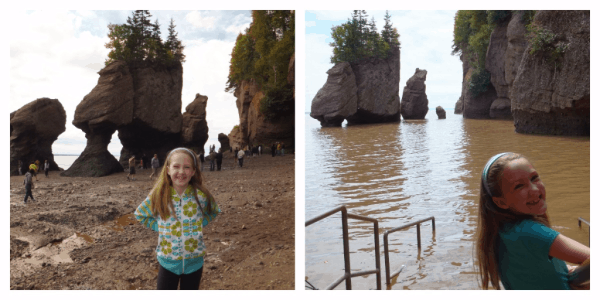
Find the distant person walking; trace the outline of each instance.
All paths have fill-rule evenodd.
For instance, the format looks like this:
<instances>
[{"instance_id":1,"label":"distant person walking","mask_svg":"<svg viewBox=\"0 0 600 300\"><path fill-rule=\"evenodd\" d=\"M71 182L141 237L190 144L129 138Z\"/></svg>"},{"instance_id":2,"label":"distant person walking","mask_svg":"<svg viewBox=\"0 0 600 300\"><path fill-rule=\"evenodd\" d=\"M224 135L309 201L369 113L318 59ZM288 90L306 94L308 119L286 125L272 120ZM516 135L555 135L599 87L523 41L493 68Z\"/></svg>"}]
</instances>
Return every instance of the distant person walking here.
<instances>
[{"instance_id":1,"label":"distant person walking","mask_svg":"<svg viewBox=\"0 0 600 300\"><path fill-rule=\"evenodd\" d=\"M147 169L147 158L145 154L146 153L143 153L142 158L142 164L143 168L142 166L143 169Z\"/></svg>"},{"instance_id":2,"label":"distant person walking","mask_svg":"<svg viewBox=\"0 0 600 300\"><path fill-rule=\"evenodd\" d=\"M240 168L243 166L243 160L245 153L243 150L239 150L238 154L237 155L238 161Z\"/></svg>"},{"instance_id":3,"label":"distant person walking","mask_svg":"<svg viewBox=\"0 0 600 300\"><path fill-rule=\"evenodd\" d=\"M277 155L280 156L281 154L281 148L282 150L281 145L281 143L278 142L277 145Z\"/></svg>"},{"instance_id":4,"label":"distant person walking","mask_svg":"<svg viewBox=\"0 0 600 300\"><path fill-rule=\"evenodd\" d=\"M37 173L38 167L35 163L31 163L29 167L29 169L34 177L36 178L36 181L38 181L37 177Z\"/></svg>"},{"instance_id":5,"label":"distant person walking","mask_svg":"<svg viewBox=\"0 0 600 300\"><path fill-rule=\"evenodd\" d=\"M259 145L258 148L258 154L261 155L262 155L262 145Z\"/></svg>"},{"instance_id":6,"label":"distant person walking","mask_svg":"<svg viewBox=\"0 0 600 300\"><path fill-rule=\"evenodd\" d=\"M160 164L158 159L157 154L154 154L154 156L151 160L152 173L151 173L150 177L151 181L153 177L156 173L156 171L160 166Z\"/></svg>"},{"instance_id":7,"label":"distant person walking","mask_svg":"<svg viewBox=\"0 0 600 300\"><path fill-rule=\"evenodd\" d=\"M19 175L22 175L22 166L23 164L21 160L18 160L18 171Z\"/></svg>"},{"instance_id":8,"label":"distant person walking","mask_svg":"<svg viewBox=\"0 0 600 300\"><path fill-rule=\"evenodd\" d=\"M216 157L217 171L220 171L222 163L223 155L221 147L217 153L216 152Z\"/></svg>"},{"instance_id":9,"label":"distant person walking","mask_svg":"<svg viewBox=\"0 0 600 300\"><path fill-rule=\"evenodd\" d=\"M211 151L208 157L210 166L210 171L214 171L215 169L215 163L216 153L213 151Z\"/></svg>"},{"instance_id":10,"label":"distant person walking","mask_svg":"<svg viewBox=\"0 0 600 300\"><path fill-rule=\"evenodd\" d=\"M49 164L48 160L45 160L44 167L45 177L48 178L48 173L50 165Z\"/></svg>"},{"instance_id":11,"label":"distant person walking","mask_svg":"<svg viewBox=\"0 0 600 300\"><path fill-rule=\"evenodd\" d=\"M24 204L28 203L27 202L28 197L31 197L32 201L36 201L35 200L32 194L32 189L34 186L32 180L32 175L33 169L32 171L31 169L27 171L25 175L24 181L26 192L24 200Z\"/></svg>"},{"instance_id":12,"label":"distant person walking","mask_svg":"<svg viewBox=\"0 0 600 300\"><path fill-rule=\"evenodd\" d=\"M271 147L272 157L274 157L276 153L276 145L274 142Z\"/></svg>"},{"instance_id":13,"label":"distant person walking","mask_svg":"<svg viewBox=\"0 0 600 300\"><path fill-rule=\"evenodd\" d=\"M200 168L202 172L203 170L203 166L205 161L204 152L201 152L199 155L200 160L201 164Z\"/></svg>"},{"instance_id":14,"label":"distant person walking","mask_svg":"<svg viewBox=\"0 0 600 300\"><path fill-rule=\"evenodd\" d=\"M133 155L129 160L129 173L127 177L128 181L130 180L134 181L135 179L136 170L135 169L135 155Z\"/></svg>"},{"instance_id":15,"label":"distant person walking","mask_svg":"<svg viewBox=\"0 0 600 300\"><path fill-rule=\"evenodd\" d=\"M283 143L281 143L281 156L284 156L285 152L285 144Z\"/></svg>"}]
</instances>

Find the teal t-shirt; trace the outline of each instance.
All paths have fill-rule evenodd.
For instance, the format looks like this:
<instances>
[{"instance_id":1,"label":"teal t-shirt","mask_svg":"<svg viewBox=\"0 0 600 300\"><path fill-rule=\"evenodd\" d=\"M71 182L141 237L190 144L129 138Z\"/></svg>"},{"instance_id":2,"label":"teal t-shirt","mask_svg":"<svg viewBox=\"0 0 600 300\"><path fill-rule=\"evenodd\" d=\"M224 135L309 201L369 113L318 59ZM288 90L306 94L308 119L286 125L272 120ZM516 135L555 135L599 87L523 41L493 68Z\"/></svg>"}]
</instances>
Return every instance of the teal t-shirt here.
<instances>
[{"instance_id":1,"label":"teal t-shirt","mask_svg":"<svg viewBox=\"0 0 600 300\"><path fill-rule=\"evenodd\" d=\"M540 223L530 220L524 220L511 224L506 224L499 233L498 246L498 253L500 278L505 289L510 290L555 290L570 289L568 282L568 269L565 262L559 259L548 256L550 247L555 239L560 233Z\"/></svg>"}]
</instances>

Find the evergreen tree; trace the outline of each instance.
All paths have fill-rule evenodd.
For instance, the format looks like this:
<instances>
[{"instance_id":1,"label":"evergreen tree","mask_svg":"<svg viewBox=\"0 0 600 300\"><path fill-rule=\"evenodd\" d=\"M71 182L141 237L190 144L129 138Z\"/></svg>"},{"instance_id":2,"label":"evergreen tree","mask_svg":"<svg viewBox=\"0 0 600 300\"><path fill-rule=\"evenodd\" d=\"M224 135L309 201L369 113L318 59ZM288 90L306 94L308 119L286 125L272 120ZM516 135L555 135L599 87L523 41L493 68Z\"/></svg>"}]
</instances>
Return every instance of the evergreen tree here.
<instances>
[{"instance_id":1,"label":"evergreen tree","mask_svg":"<svg viewBox=\"0 0 600 300\"><path fill-rule=\"evenodd\" d=\"M333 40L330 45L333 49L333 54L330 59L333 64L343 61L354 62L369 57L375 57L385 59L389 54L390 47L395 45L396 47L400 44L398 39L399 35L396 29L392 27L389 14L386 11L386 26L380 35L377 30L374 18L372 17L370 22L367 22L367 13L363 10L355 10L347 22L337 26L333 26L331 36Z\"/></svg>"},{"instance_id":2,"label":"evergreen tree","mask_svg":"<svg viewBox=\"0 0 600 300\"><path fill-rule=\"evenodd\" d=\"M160 25L157 18L153 24L150 20L151 15L148 11L138 10L128 17L126 23L121 25L113 24L108 25L109 31L108 35L109 41L104 46L110 50L108 58L105 62L106 65L115 60L123 60L134 66L143 61L150 61L162 64L166 66L170 66L177 62L185 62L185 57L181 41L177 39L177 34L174 29L175 27L173 19L169 28L169 38L167 43L163 43L161 37Z\"/></svg>"},{"instance_id":3,"label":"evergreen tree","mask_svg":"<svg viewBox=\"0 0 600 300\"><path fill-rule=\"evenodd\" d=\"M177 33L175 30L176 25L174 24L174 20L171 18L170 24L168 30L168 36L167 41L165 44L167 51L169 59L176 61L185 62L185 56L183 53L184 47L181 42L177 37Z\"/></svg>"},{"instance_id":4,"label":"evergreen tree","mask_svg":"<svg viewBox=\"0 0 600 300\"><path fill-rule=\"evenodd\" d=\"M385 22L381 35L384 41L390 45L390 47L395 46L399 46L400 44L399 39L400 35L398 34L397 29L393 27L393 25L391 21L391 16L387 10L386 9L386 13L384 17L384 22Z\"/></svg>"}]
</instances>

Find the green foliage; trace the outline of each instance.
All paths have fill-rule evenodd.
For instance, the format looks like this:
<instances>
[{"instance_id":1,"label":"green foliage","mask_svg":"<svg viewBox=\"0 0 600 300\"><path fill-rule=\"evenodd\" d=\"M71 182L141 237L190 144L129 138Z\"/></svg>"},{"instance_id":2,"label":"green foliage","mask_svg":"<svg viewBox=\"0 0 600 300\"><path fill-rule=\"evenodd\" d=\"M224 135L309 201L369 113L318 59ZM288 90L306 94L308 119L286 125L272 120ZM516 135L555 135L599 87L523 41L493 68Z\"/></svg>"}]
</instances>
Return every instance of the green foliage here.
<instances>
[{"instance_id":1,"label":"green foliage","mask_svg":"<svg viewBox=\"0 0 600 300\"><path fill-rule=\"evenodd\" d=\"M511 11L507 10L488 10L487 13L487 20L488 24L499 24L512 16Z\"/></svg>"},{"instance_id":2,"label":"green foliage","mask_svg":"<svg viewBox=\"0 0 600 300\"><path fill-rule=\"evenodd\" d=\"M494 16L487 19L490 11L476 10L462 10L457 12L455 16L454 35L452 55L460 55L465 52L469 54L468 59L474 61L477 67L483 67L485 63L485 57L491 33L495 26L494 20L497 20L502 13L492 13Z\"/></svg>"},{"instance_id":3,"label":"green foliage","mask_svg":"<svg viewBox=\"0 0 600 300\"><path fill-rule=\"evenodd\" d=\"M488 87L490 83L491 75L485 68L476 68L471 77L469 83L469 90L473 96L476 96L486 91L487 91Z\"/></svg>"},{"instance_id":4,"label":"green foliage","mask_svg":"<svg viewBox=\"0 0 600 300\"><path fill-rule=\"evenodd\" d=\"M294 112L293 89L288 86L281 86L279 87L268 87L264 96L261 100L259 110L265 117L269 121L274 121L284 117L292 115Z\"/></svg>"},{"instance_id":5,"label":"green foliage","mask_svg":"<svg viewBox=\"0 0 600 300\"><path fill-rule=\"evenodd\" d=\"M333 49L333 54L330 59L333 64L344 61L351 62L355 62L366 58L373 57L384 59L388 57L391 48L400 46L399 35L396 29L391 22L391 17L387 11L384 19L385 24L381 34L378 33L374 18L372 18L370 22L366 21L368 16L365 10L355 10L348 22L332 27L331 36L333 40L330 44Z\"/></svg>"},{"instance_id":6,"label":"green foliage","mask_svg":"<svg viewBox=\"0 0 600 300\"><path fill-rule=\"evenodd\" d=\"M135 10L125 24L108 24L109 31L108 36L110 41L104 45L110 50L108 57L105 61L105 66L116 60L122 60L131 65L136 65L144 61L156 63L166 66L171 66L176 63L185 61L185 55L183 55L183 47L181 43L177 38L177 34L174 30L175 26L172 19L169 28L169 39L164 44L160 36L160 25L156 19L153 25L150 21L151 14L146 10Z\"/></svg>"},{"instance_id":7,"label":"green foliage","mask_svg":"<svg viewBox=\"0 0 600 300\"><path fill-rule=\"evenodd\" d=\"M569 47L569 44L562 41L558 41L558 36L551 31L540 26L534 23L527 25L529 43L531 46L529 54L540 57L556 65L557 67L560 66L559 61L563 56Z\"/></svg>"},{"instance_id":8,"label":"green foliage","mask_svg":"<svg viewBox=\"0 0 600 300\"><path fill-rule=\"evenodd\" d=\"M239 34L231 55L229 75L225 90L227 92L233 92L244 80L253 81L260 86L265 96L260 102L260 111L271 121L294 110L293 86L288 85L287 80L289 62L295 50L295 11L283 10L285 11L252 11L252 22L247 30L243 34Z\"/></svg>"}]
</instances>

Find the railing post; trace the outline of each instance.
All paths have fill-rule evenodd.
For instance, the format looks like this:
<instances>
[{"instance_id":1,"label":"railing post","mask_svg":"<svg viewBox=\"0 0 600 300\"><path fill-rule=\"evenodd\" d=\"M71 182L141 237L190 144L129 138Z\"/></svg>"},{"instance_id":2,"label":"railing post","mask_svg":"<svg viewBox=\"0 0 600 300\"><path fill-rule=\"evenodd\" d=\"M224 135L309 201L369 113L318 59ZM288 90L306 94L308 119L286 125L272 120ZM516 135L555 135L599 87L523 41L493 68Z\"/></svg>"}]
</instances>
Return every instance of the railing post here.
<instances>
[{"instance_id":1,"label":"railing post","mask_svg":"<svg viewBox=\"0 0 600 300\"><path fill-rule=\"evenodd\" d=\"M386 231L383 236L384 242L384 254L385 260L386 280L386 284L388 285L391 283L390 278L390 264L389 259L388 240L388 232Z\"/></svg>"},{"instance_id":2,"label":"railing post","mask_svg":"<svg viewBox=\"0 0 600 300\"><path fill-rule=\"evenodd\" d=\"M417 234L418 244L418 248L421 249L421 244L420 229L420 223L418 223L416 224L417 228Z\"/></svg>"},{"instance_id":3,"label":"railing post","mask_svg":"<svg viewBox=\"0 0 600 300\"><path fill-rule=\"evenodd\" d=\"M381 291L381 272L380 259L380 255L379 248L380 250L379 242L379 238L378 221L374 221L374 233L375 251L376 265L376 269L379 271L376 273L377 283L377 289Z\"/></svg>"},{"instance_id":4,"label":"railing post","mask_svg":"<svg viewBox=\"0 0 600 300\"><path fill-rule=\"evenodd\" d=\"M346 279L346 290L352 290L351 279L350 257L349 248L349 243L348 224L348 220L347 211L345 206L343 206L341 211L342 213L342 219L343 237L344 259Z\"/></svg>"}]
</instances>

